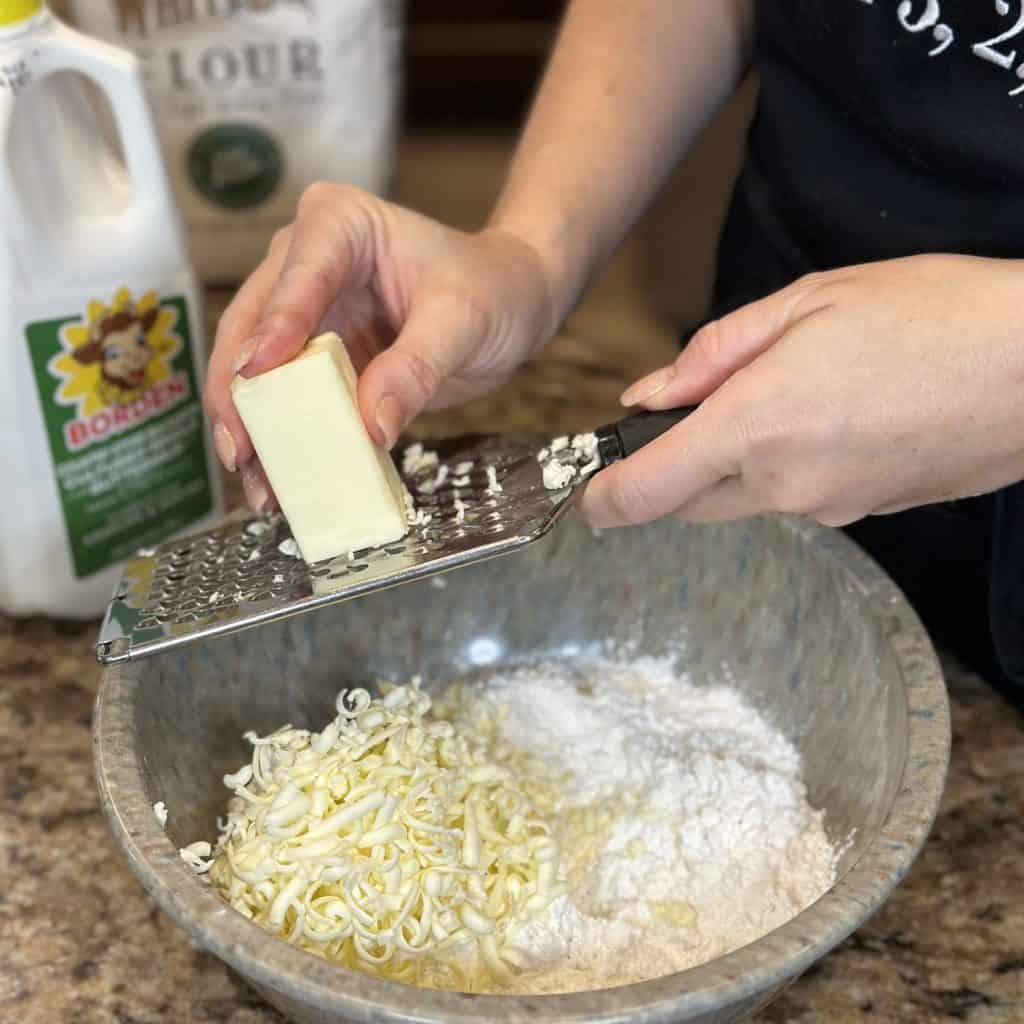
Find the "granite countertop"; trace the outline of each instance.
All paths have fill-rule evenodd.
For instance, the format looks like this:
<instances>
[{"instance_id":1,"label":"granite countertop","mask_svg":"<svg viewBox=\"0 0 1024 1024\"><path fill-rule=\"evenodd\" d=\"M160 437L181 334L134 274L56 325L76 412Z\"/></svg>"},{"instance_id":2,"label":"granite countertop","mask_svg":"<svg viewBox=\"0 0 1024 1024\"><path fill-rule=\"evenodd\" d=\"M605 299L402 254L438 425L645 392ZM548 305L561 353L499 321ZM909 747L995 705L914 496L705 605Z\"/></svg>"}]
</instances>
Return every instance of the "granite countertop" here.
<instances>
[{"instance_id":1,"label":"granite countertop","mask_svg":"<svg viewBox=\"0 0 1024 1024\"><path fill-rule=\"evenodd\" d=\"M0 619L0 1023L5 1024L156 1024L166 1022L269 1024L283 1020L216 959L201 952L150 902L115 848L99 807L91 765L90 714L100 675L93 652L97 624ZM937 1024L957 1019L978 1024L1024 1023L1024 720L980 680L944 658L952 700L953 728L952 766L940 816L927 846L907 879L873 920L757 1017L756 1024ZM666 338L653 337L638 351L635 320L616 322L592 311L575 320L539 363L526 369L496 397L451 414L432 414L418 426L425 435L484 428L568 430L590 427L613 416L622 382L659 363ZM215 297L209 312L212 319L223 300Z\"/></svg>"}]
</instances>

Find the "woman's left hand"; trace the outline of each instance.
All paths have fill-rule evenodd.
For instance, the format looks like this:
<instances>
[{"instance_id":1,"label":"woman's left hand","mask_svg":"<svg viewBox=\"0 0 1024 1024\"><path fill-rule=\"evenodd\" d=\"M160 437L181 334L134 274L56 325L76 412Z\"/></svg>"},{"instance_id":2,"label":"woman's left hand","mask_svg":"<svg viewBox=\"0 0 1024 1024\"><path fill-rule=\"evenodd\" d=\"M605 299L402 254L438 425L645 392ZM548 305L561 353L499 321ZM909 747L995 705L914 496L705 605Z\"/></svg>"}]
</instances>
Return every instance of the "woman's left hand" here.
<instances>
[{"instance_id":1,"label":"woman's left hand","mask_svg":"<svg viewBox=\"0 0 1024 1024\"><path fill-rule=\"evenodd\" d=\"M640 380L623 394L623 403L659 410L700 402L697 412L629 459L598 474L583 495L583 513L598 528L644 522L675 512L691 520L726 520L772 511L802 514L828 525L844 525L865 516L987 492L1024 478L1024 262L930 255L857 266L806 277L783 290L703 327L673 364Z\"/></svg>"}]
</instances>

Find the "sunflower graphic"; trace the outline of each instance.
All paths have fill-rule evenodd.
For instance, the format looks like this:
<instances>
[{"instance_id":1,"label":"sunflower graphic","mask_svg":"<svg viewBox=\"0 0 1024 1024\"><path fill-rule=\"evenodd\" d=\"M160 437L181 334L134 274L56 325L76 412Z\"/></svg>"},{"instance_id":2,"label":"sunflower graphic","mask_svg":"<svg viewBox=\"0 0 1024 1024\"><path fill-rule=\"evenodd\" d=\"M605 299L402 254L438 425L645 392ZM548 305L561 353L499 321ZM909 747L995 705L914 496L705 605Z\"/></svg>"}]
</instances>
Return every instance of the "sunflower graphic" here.
<instances>
[{"instance_id":1,"label":"sunflower graphic","mask_svg":"<svg viewBox=\"0 0 1024 1024\"><path fill-rule=\"evenodd\" d=\"M151 290L135 301L129 289L120 288L109 306L97 300L88 303L85 320L64 325L60 333L63 350L50 360L47 368L61 383L56 394L57 401L64 406L77 406L78 417L87 417L110 406L131 404L153 387L171 376L173 359L181 351L182 341L173 331L177 321L176 309L160 306L157 294Z\"/></svg>"}]
</instances>

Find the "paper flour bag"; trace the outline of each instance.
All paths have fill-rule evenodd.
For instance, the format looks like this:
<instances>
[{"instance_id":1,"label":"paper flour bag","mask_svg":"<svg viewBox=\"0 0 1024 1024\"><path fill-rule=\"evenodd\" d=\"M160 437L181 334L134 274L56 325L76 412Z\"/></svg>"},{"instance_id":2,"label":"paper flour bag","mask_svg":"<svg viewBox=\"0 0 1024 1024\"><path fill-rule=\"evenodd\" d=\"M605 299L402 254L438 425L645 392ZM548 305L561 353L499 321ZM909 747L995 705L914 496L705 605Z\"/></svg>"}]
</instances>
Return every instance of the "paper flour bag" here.
<instances>
[{"instance_id":1,"label":"paper flour bag","mask_svg":"<svg viewBox=\"0 0 1024 1024\"><path fill-rule=\"evenodd\" d=\"M192 261L204 281L228 283L242 279L262 257L274 231L291 220L302 188L316 180L347 182L381 193L390 186L399 74L400 0L67 0L62 6L79 29L133 50L141 59L147 89L157 117L165 156L189 232Z\"/></svg>"}]
</instances>

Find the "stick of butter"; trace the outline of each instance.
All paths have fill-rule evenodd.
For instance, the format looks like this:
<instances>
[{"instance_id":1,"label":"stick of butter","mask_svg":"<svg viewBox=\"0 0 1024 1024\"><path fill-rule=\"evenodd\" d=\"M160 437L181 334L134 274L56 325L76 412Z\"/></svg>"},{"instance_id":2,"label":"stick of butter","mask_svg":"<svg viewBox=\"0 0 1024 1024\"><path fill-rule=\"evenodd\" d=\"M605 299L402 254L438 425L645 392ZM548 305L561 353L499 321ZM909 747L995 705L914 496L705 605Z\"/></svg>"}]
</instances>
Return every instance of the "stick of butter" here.
<instances>
[{"instance_id":1,"label":"stick of butter","mask_svg":"<svg viewBox=\"0 0 1024 1024\"><path fill-rule=\"evenodd\" d=\"M232 386L233 399L304 559L311 563L363 548L379 546L399 539L407 533L404 488L389 453L371 440L364 426L356 398L357 376L340 337L329 332L310 341L291 362L252 378L235 377Z\"/></svg>"}]
</instances>

